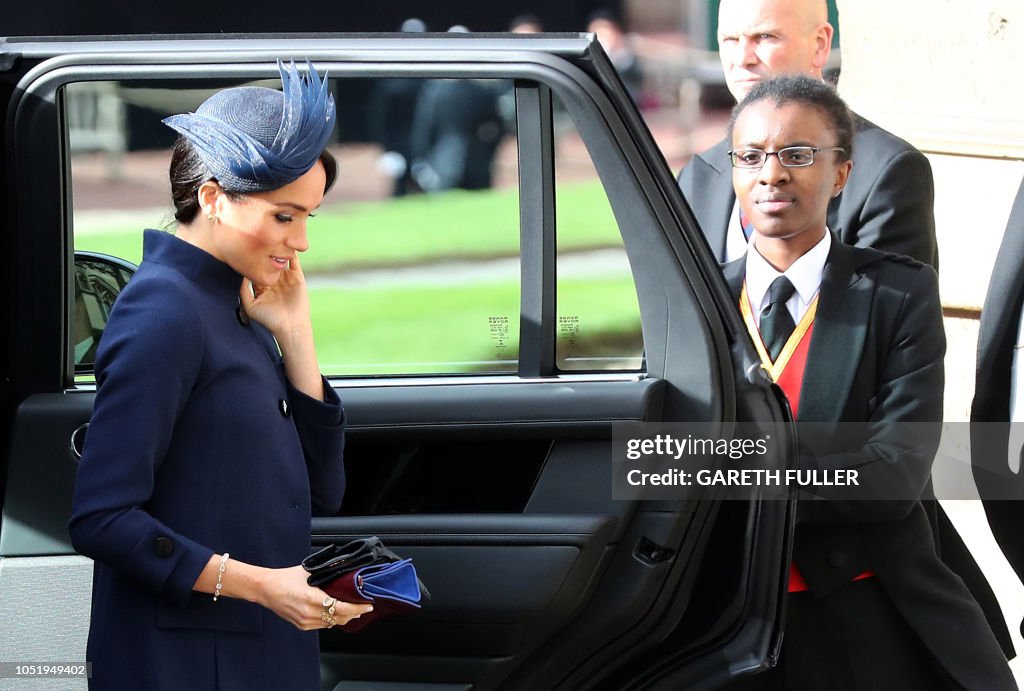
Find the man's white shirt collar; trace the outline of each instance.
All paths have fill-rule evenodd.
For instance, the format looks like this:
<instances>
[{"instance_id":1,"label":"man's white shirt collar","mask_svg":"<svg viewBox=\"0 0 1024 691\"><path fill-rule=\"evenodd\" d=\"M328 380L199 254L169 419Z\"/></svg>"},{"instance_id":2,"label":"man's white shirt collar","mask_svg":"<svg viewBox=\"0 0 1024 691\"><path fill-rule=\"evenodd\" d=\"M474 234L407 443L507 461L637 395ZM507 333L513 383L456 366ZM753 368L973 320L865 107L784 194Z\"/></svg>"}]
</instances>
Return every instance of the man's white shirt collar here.
<instances>
[{"instance_id":1,"label":"man's white shirt collar","mask_svg":"<svg viewBox=\"0 0 1024 691\"><path fill-rule=\"evenodd\" d=\"M797 291L787 302L787 306L796 324L802 318L819 290L825 265L832 242L831 234L827 228L823 238L812 248L798 259L784 272L779 272L766 261L756 249L753 241L749 244L745 260L745 280L747 296L750 303L755 321L759 325L761 310L767 305L769 288L775 279L784 275L791 281Z\"/></svg>"}]
</instances>

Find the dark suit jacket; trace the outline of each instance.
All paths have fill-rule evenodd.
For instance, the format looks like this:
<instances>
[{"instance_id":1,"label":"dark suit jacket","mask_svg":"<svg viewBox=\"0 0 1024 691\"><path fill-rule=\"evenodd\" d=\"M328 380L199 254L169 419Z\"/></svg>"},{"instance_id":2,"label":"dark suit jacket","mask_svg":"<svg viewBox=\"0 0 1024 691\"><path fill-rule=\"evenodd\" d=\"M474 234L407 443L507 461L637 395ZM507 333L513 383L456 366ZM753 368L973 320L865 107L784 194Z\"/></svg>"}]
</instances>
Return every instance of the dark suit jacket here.
<instances>
[{"instance_id":1,"label":"dark suit jacket","mask_svg":"<svg viewBox=\"0 0 1024 691\"><path fill-rule=\"evenodd\" d=\"M433 174L426 177L414 170L417 180L425 190L433 192L456 188L473 190L490 188L492 183L492 165L494 156L504 131L504 124L498 109L498 95L494 86L479 80L453 79L430 80L422 89L417 102L411 137L413 157L419 165L428 165Z\"/></svg>"},{"instance_id":2,"label":"dark suit jacket","mask_svg":"<svg viewBox=\"0 0 1024 691\"><path fill-rule=\"evenodd\" d=\"M859 116L854 116L853 167L848 183L842 194L830 202L827 220L829 228L846 244L877 249L909 256L939 268L933 208L934 188L930 164L925 156L905 141ZM732 147L726 139L709 150L696 156L680 173L679 184L717 258L724 262L726 243L726 233L735 202L731 166L727 152Z\"/></svg>"},{"instance_id":3,"label":"dark suit jacket","mask_svg":"<svg viewBox=\"0 0 1024 691\"><path fill-rule=\"evenodd\" d=\"M1022 182L1013 205L995 264L982 312L979 337L975 395L971 415L972 423L971 437L972 459L975 480L983 500L993 534L1018 576L1024 581L1024 539L1020 536L1024 522L1024 475L1007 472L1007 456L1011 369L1012 359L1024 297L1024 180Z\"/></svg>"},{"instance_id":4,"label":"dark suit jacket","mask_svg":"<svg viewBox=\"0 0 1024 691\"><path fill-rule=\"evenodd\" d=\"M877 491L887 502L844 498L801 501L793 556L814 597L824 597L866 570L871 569L899 612L949 674L967 689L1016 688L998 644L982 612L962 582L936 556L930 523L919 498L926 487L941 431L945 341L936 275L931 268L913 260L833 242L824 272L801 393L799 415L801 436L809 428L806 423L821 423L809 433L817 436L800 457L800 469L858 468L862 492ZM741 260L725 265L724 275L738 301L746 264ZM853 434L853 443L835 449L834 436L848 439Z\"/></svg>"},{"instance_id":5,"label":"dark suit jacket","mask_svg":"<svg viewBox=\"0 0 1024 691\"><path fill-rule=\"evenodd\" d=\"M925 157L908 143L865 119L854 115L853 169L848 184L840 196L830 202L827 219L828 226L845 244L882 250L912 257L939 269L933 208L934 188L930 165ZM728 158L729 142L725 139L708 151L695 156L679 177L680 186L717 258L721 261L725 258L726 234L735 202L731 166ZM926 506L942 558L966 583L983 608L1006 654L1012 657L1014 650L1000 607L990 586L959 534L937 502L927 502Z\"/></svg>"}]
</instances>

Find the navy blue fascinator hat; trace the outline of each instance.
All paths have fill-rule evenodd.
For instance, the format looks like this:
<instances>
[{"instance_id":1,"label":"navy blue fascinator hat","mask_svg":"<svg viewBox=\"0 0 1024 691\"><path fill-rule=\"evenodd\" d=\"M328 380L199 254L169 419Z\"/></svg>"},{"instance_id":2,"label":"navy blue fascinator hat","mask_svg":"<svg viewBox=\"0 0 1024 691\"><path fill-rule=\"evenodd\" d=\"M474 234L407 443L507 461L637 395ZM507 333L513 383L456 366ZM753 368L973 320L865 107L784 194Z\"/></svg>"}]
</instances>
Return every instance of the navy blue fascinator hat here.
<instances>
[{"instance_id":1,"label":"navy blue fascinator hat","mask_svg":"<svg viewBox=\"0 0 1024 691\"><path fill-rule=\"evenodd\" d=\"M187 139L209 171L225 190L237 192L259 192L277 189L297 179L312 168L325 148L335 124L335 100L309 61L307 76L300 75L293 61L287 68L279 59L278 64L284 92L268 88L247 86L226 89L218 92L201 104L194 113L173 115L162 121Z\"/></svg>"}]
</instances>

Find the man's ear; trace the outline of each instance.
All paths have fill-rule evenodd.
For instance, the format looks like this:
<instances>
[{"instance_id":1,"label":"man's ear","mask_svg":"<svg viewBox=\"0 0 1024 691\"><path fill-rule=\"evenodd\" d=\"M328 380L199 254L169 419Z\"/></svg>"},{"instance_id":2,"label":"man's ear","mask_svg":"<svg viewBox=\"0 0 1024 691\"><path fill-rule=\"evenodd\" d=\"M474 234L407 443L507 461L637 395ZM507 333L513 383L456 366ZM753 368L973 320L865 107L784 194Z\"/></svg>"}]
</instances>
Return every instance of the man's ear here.
<instances>
[{"instance_id":1,"label":"man's ear","mask_svg":"<svg viewBox=\"0 0 1024 691\"><path fill-rule=\"evenodd\" d=\"M814 68L820 72L823 70L829 59L834 32L834 28L827 21L818 25L815 29L813 34L815 43L812 61Z\"/></svg>"},{"instance_id":2,"label":"man's ear","mask_svg":"<svg viewBox=\"0 0 1024 691\"><path fill-rule=\"evenodd\" d=\"M853 165L853 160L846 160L838 166L835 179L832 196L833 198L838 197L845 187L848 181Z\"/></svg>"}]
</instances>

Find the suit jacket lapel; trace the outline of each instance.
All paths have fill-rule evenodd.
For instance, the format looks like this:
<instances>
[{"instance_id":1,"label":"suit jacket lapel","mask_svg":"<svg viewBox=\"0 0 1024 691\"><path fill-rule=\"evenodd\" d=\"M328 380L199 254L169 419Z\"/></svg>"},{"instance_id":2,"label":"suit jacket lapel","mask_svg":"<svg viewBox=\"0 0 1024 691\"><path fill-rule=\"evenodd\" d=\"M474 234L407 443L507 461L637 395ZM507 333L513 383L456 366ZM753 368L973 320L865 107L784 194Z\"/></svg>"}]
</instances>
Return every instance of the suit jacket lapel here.
<instances>
[{"instance_id":1,"label":"suit jacket lapel","mask_svg":"<svg viewBox=\"0 0 1024 691\"><path fill-rule=\"evenodd\" d=\"M732 171L728 156L729 144L728 140L722 140L715 147L697 156L707 167L708 183L706 187L706 196L702 199L689 200L694 209L700 208L704 210L698 217L709 244L721 262L725 259L726 235L735 201L735 196L732 184Z\"/></svg>"},{"instance_id":2,"label":"suit jacket lapel","mask_svg":"<svg viewBox=\"0 0 1024 691\"><path fill-rule=\"evenodd\" d=\"M865 317L870 314L874 286L872 281L857 272L852 250L833 236L831 249L824 270L806 368L801 388L799 421L841 422L853 380L859 367L868 329L868 321Z\"/></svg>"},{"instance_id":3,"label":"suit jacket lapel","mask_svg":"<svg viewBox=\"0 0 1024 691\"><path fill-rule=\"evenodd\" d=\"M722 267L724 277L729 288L730 292L733 297L734 305L738 306L745 276L745 258L740 258L726 264Z\"/></svg>"},{"instance_id":4,"label":"suit jacket lapel","mask_svg":"<svg viewBox=\"0 0 1024 691\"><path fill-rule=\"evenodd\" d=\"M841 422L854 377L858 370L868 331L868 323L865 316L870 314L874 285L870 279L857 272L853 249L843 244L833 235L831 249L824 269L806 368L801 387L799 421ZM734 300L734 304L738 304L745 276L745 259L741 258L723 266L723 274Z\"/></svg>"},{"instance_id":5,"label":"suit jacket lapel","mask_svg":"<svg viewBox=\"0 0 1024 691\"><path fill-rule=\"evenodd\" d=\"M1010 387L1013 348L1015 344L1021 307L1024 302L1024 273L1020 270L1024 261L1024 181L1022 181L1013 205L992 273L982 313L978 343L977 380L971 420L984 421L1004 421L1009 419Z\"/></svg>"}]
</instances>

